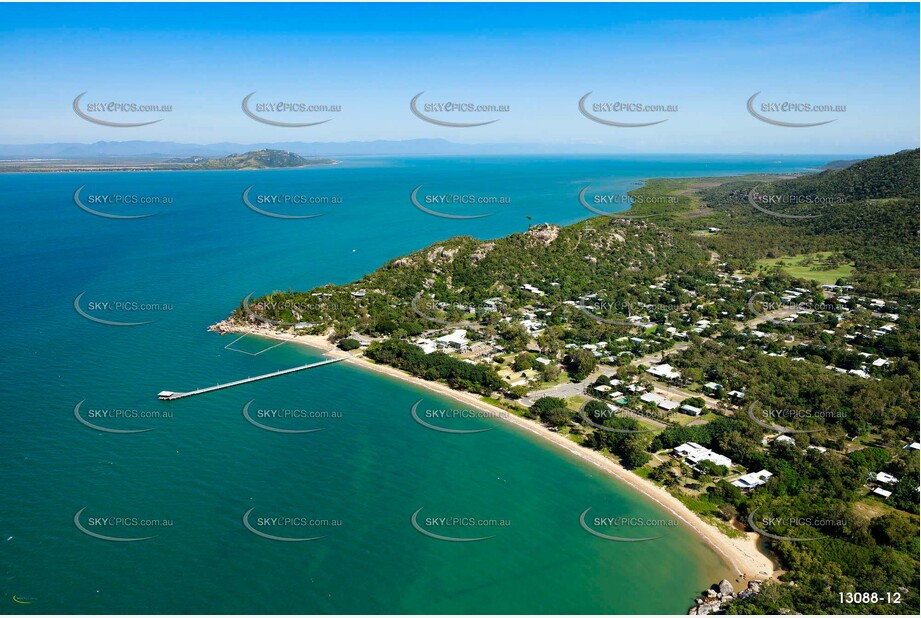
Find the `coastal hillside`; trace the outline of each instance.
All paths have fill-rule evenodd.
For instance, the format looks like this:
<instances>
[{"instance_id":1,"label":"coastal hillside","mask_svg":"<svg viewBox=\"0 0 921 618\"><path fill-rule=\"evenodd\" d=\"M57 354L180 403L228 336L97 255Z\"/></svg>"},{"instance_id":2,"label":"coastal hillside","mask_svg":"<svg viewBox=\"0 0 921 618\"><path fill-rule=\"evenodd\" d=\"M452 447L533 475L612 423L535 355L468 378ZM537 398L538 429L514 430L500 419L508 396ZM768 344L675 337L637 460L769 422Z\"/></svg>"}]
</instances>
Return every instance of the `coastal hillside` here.
<instances>
[{"instance_id":1,"label":"coastal hillside","mask_svg":"<svg viewBox=\"0 0 921 618\"><path fill-rule=\"evenodd\" d=\"M809 175L653 180L633 192L634 208L626 214L598 217L569 226L533 225L528 231L488 241L459 236L393 260L354 283L247 298L218 331L250 326L327 337L342 348L425 379L488 396L488 400L610 457L667 490L728 537L761 535L781 568L772 579L735 596L703 597L690 613L840 613L839 591L885 590L898 595L901 610L918 606L918 455L919 362L918 267L918 149ZM706 462L687 463L688 444L709 454Z\"/></svg>"},{"instance_id":2,"label":"coastal hillside","mask_svg":"<svg viewBox=\"0 0 921 618\"><path fill-rule=\"evenodd\" d=\"M213 170L249 170L304 167L311 165L328 164L334 161L327 159L309 159L288 151L264 149L240 154L232 154L226 157L210 158L195 157L178 162L189 163L190 169Z\"/></svg>"}]
</instances>

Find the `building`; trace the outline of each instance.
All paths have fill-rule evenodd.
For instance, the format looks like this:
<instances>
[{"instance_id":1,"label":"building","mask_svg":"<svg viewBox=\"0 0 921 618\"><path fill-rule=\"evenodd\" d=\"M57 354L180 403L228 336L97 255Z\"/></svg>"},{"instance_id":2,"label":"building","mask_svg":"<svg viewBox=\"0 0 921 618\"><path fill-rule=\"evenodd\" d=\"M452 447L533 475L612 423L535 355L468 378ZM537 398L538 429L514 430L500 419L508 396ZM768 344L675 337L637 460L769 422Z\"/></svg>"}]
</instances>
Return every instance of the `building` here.
<instances>
[{"instance_id":1,"label":"building","mask_svg":"<svg viewBox=\"0 0 921 618\"><path fill-rule=\"evenodd\" d=\"M660 364L647 369L647 372L654 376L670 380L674 380L680 378L680 373L674 369L670 364Z\"/></svg>"},{"instance_id":2,"label":"building","mask_svg":"<svg viewBox=\"0 0 921 618\"><path fill-rule=\"evenodd\" d=\"M420 338L415 341L415 344L421 348L426 355L430 354L438 350L438 344L433 340L425 338Z\"/></svg>"},{"instance_id":3,"label":"building","mask_svg":"<svg viewBox=\"0 0 921 618\"><path fill-rule=\"evenodd\" d=\"M898 482L897 478L887 473L883 472L878 472L874 480L880 483L889 484L894 484Z\"/></svg>"},{"instance_id":4,"label":"building","mask_svg":"<svg viewBox=\"0 0 921 618\"><path fill-rule=\"evenodd\" d=\"M666 399L654 392L644 393L644 394L640 396L641 401L657 405Z\"/></svg>"},{"instance_id":5,"label":"building","mask_svg":"<svg viewBox=\"0 0 921 618\"><path fill-rule=\"evenodd\" d=\"M732 485L744 490L750 490L765 484L773 475L772 473L766 470L762 470L760 471L746 474L737 479L732 481Z\"/></svg>"},{"instance_id":6,"label":"building","mask_svg":"<svg viewBox=\"0 0 921 618\"><path fill-rule=\"evenodd\" d=\"M462 329L456 329L451 333L437 338L436 341L440 349L448 348L457 351L461 351L466 350L468 346L468 342L466 338L466 330Z\"/></svg>"},{"instance_id":7,"label":"building","mask_svg":"<svg viewBox=\"0 0 921 618\"><path fill-rule=\"evenodd\" d=\"M692 467L696 469L696 465L705 460L727 468L731 468L733 464L729 458L719 454L696 443L692 442L688 442L674 448L672 453L682 458Z\"/></svg>"},{"instance_id":8,"label":"building","mask_svg":"<svg viewBox=\"0 0 921 618\"><path fill-rule=\"evenodd\" d=\"M538 296L544 296L544 292L538 288L530 284L523 284L521 288Z\"/></svg>"},{"instance_id":9,"label":"building","mask_svg":"<svg viewBox=\"0 0 921 618\"><path fill-rule=\"evenodd\" d=\"M702 408L692 406L688 404L680 405L680 411L686 414L693 416L699 416L702 412Z\"/></svg>"},{"instance_id":10,"label":"building","mask_svg":"<svg viewBox=\"0 0 921 618\"><path fill-rule=\"evenodd\" d=\"M672 411L677 408L678 408L680 404L676 402L666 399L664 399L658 403L658 407L666 411Z\"/></svg>"},{"instance_id":11,"label":"building","mask_svg":"<svg viewBox=\"0 0 921 618\"><path fill-rule=\"evenodd\" d=\"M881 497L884 499L888 499L892 494L892 492L881 488L874 488L872 493Z\"/></svg>"}]
</instances>

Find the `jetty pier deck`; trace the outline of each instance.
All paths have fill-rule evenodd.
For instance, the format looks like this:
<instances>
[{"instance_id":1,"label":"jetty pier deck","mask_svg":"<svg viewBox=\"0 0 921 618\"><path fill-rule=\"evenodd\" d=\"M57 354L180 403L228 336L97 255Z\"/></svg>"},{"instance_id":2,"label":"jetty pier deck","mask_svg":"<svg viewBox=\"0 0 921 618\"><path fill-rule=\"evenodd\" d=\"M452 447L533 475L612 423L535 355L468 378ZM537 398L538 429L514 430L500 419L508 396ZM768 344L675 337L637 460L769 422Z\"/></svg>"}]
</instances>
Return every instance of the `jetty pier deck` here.
<instances>
[{"instance_id":1,"label":"jetty pier deck","mask_svg":"<svg viewBox=\"0 0 921 618\"><path fill-rule=\"evenodd\" d=\"M158 395L159 400L174 400L189 397L236 386L301 371L343 361L350 357L341 357L295 367L257 376L256 376L186 392L161 391Z\"/></svg>"}]
</instances>

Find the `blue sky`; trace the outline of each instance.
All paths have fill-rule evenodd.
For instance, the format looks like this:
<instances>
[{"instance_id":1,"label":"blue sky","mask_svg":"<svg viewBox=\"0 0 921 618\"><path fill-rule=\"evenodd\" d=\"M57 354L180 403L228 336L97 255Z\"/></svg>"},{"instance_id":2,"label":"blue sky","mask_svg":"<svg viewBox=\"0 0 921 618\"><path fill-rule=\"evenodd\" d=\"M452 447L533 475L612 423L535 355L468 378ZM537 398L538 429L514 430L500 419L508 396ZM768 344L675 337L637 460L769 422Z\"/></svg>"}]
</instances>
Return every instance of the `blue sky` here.
<instances>
[{"instance_id":1,"label":"blue sky","mask_svg":"<svg viewBox=\"0 0 921 618\"><path fill-rule=\"evenodd\" d=\"M439 138L468 143L521 142L605 144L620 152L882 153L919 145L919 12L918 4L764 4L356 4L0 5L0 110L0 143L91 142L102 140L161 140L187 142L332 141ZM172 105L169 114L119 116L128 120L164 118L159 124L130 129L99 126L76 117L70 106L75 96L87 90L86 100ZM253 121L241 112L241 98L256 90L256 100L342 105L341 113L270 116L280 120L335 119L315 127L279 128ZM448 128L424 122L409 112L409 100L422 90L428 103L445 100L510 106L505 114L435 116L454 121L502 119L482 128ZM578 112L577 101L592 90L591 102L621 101L677 106L677 113L600 115L631 122L669 118L664 124L640 128L610 127L590 121ZM759 103L791 101L846 106L846 112L774 115L778 120L801 121L836 119L832 124L807 128L779 127L755 120L745 109L747 98L761 90Z\"/></svg>"}]
</instances>

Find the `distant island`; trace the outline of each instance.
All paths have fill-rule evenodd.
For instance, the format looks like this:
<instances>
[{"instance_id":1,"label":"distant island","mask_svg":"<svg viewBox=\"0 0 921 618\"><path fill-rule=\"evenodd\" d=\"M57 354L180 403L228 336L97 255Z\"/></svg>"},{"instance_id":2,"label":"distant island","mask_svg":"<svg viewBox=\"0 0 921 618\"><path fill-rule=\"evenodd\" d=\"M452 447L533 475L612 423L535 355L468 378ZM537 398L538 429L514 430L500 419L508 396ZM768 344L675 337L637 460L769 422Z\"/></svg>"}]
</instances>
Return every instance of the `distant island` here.
<instances>
[{"instance_id":1,"label":"distant island","mask_svg":"<svg viewBox=\"0 0 921 618\"><path fill-rule=\"evenodd\" d=\"M64 159L39 159L0 161L0 172L47 172L130 171L197 171L285 169L337 164L337 160L326 158L307 158L286 150L263 149L221 157L210 157L196 156L163 160L141 159L128 161L124 160L88 159L84 160Z\"/></svg>"}]
</instances>

